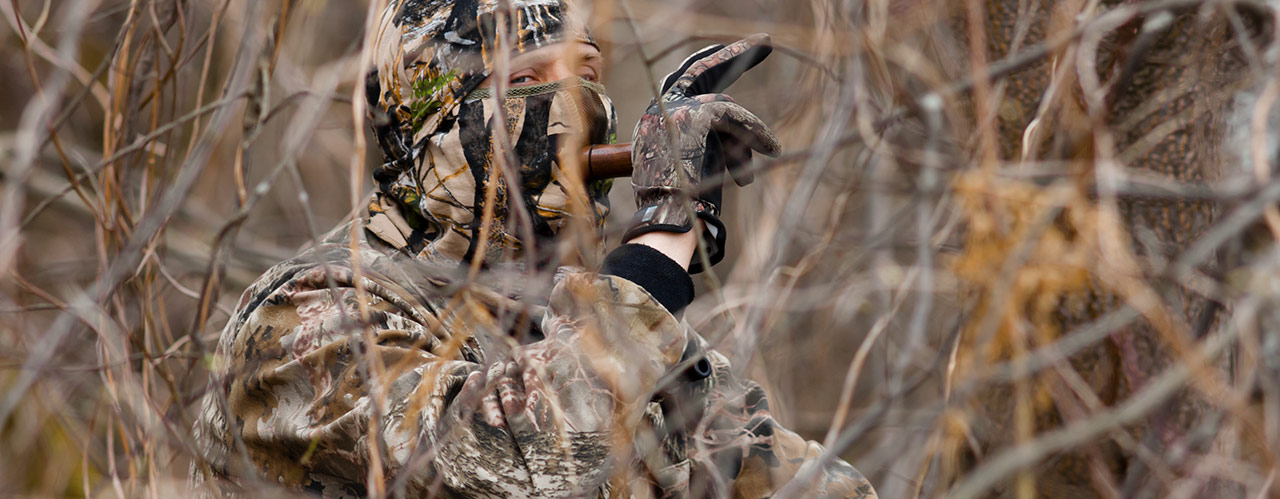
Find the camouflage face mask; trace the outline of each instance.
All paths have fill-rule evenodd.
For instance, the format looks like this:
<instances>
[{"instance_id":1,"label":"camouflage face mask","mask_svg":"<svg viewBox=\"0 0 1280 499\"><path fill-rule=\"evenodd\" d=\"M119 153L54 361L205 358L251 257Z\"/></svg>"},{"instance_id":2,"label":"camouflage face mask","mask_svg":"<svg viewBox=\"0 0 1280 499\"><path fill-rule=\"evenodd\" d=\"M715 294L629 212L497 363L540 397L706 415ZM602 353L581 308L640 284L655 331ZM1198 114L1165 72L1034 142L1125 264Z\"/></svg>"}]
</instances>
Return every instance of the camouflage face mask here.
<instances>
[{"instance_id":1,"label":"camouflage face mask","mask_svg":"<svg viewBox=\"0 0 1280 499\"><path fill-rule=\"evenodd\" d=\"M512 167L520 185L511 187L500 169L502 145L494 133L495 102L488 89L479 89L463 100L447 131L430 136L415 152L424 156L408 174L402 175L375 195L369 228L383 239L431 261L470 261L480 248L478 236L488 183L497 182L494 215L483 257L486 262L500 261L506 252L523 249L530 234L539 248L548 248L569 219L570 176L560 167L561 150L573 144L611 143L616 135L616 114L601 85L576 78L541 85L513 88L500 101L506 118L505 127L511 154L506 156L520 162ZM593 225L599 230L608 209L607 191L612 182L593 182L585 186ZM528 225L521 225L510 210L516 205L510 197L517 196L527 215Z\"/></svg>"},{"instance_id":2,"label":"camouflage face mask","mask_svg":"<svg viewBox=\"0 0 1280 499\"><path fill-rule=\"evenodd\" d=\"M513 42L513 55L564 42L595 43L585 31L569 25L566 2L555 0L510 0L511 11L502 11L497 0L404 0L390 4L374 41L377 48L374 71L366 82L372 124L386 162L374 172L378 187L371 204L367 227L383 241L421 259L442 262L468 262L477 257L491 263L518 255L532 244L546 249L569 218L569 193L575 190L560 165L560 148L574 141L579 145L613 142L617 116L602 86L576 78L536 86L511 88L500 100L507 123L494 127L494 100L487 89L477 89L491 72L498 23L503 20ZM586 184L587 216L598 232L608 209L607 195L611 181ZM495 182L494 218L484 246L479 240L486 190ZM502 158L514 159L510 167L518 185L511 185L501 170ZM508 151L493 131L505 129ZM522 207L524 217L511 211Z\"/></svg>"}]
</instances>

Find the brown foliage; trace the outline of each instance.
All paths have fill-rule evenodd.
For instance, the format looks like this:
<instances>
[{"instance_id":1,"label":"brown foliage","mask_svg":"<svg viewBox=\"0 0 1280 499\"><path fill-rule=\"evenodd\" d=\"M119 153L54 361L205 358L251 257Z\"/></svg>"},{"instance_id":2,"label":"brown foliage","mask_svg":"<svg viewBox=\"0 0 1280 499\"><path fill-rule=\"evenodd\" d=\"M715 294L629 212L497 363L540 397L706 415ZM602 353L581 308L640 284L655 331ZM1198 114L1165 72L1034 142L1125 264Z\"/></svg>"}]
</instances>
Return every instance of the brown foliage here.
<instances>
[{"instance_id":1,"label":"brown foliage","mask_svg":"<svg viewBox=\"0 0 1280 499\"><path fill-rule=\"evenodd\" d=\"M784 141L783 158L758 161L758 184L729 192L730 257L701 286L688 318L739 366L768 386L782 422L823 443L866 473L884 497L1086 495L1121 497L1275 494L1274 442L1280 434L1276 234L1280 234L1280 188L1269 171L1277 156L1275 6L1264 2L966 0L756 2L622 0L582 4L610 64L605 82L620 110L623 140L653 94L652 82L692 49L759 31L772 33L777 53L730 90L738 101L759 112ZM178 0L0 1L0 272L0 495L170 495L186 489L188 471L201 465L189 434L220 329L241 292L259 273L363 209L377 152L366 146L361 105L363 30L378 7L369 2ZM615 229L630 213L629 192L615 191Z\"/></svg>"}]
</instances>

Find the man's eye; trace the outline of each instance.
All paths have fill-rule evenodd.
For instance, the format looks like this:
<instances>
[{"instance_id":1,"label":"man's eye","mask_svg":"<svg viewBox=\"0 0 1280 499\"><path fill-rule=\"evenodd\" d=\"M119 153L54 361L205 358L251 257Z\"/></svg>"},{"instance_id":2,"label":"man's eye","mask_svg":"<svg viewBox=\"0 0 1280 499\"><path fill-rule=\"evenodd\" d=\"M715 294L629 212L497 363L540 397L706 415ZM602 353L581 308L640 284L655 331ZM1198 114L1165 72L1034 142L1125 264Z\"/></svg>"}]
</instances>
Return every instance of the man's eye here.
<instances>
[{"instance_id":1,"label":"man's eye","mask_svg":"<svg viewBox=\"0 0 1280 499\"><path fill-rule=\"evenodd\" d=\"M528 85L536 83L535 77L528 75L518 75L520 76L515 76L510 79L509 84L513 86Z\"/></svg>"},{"instance_id":2,"label":"man's eye","mask_svg":"<svg viewBox=\"0 0 1280 499\"><path fill-rule=\"evenodd\" d=\"M580 78L592 82L596 82L599 78L597 73L592 69L588 68L580 72Z\"/></svg>"}]
</instances>

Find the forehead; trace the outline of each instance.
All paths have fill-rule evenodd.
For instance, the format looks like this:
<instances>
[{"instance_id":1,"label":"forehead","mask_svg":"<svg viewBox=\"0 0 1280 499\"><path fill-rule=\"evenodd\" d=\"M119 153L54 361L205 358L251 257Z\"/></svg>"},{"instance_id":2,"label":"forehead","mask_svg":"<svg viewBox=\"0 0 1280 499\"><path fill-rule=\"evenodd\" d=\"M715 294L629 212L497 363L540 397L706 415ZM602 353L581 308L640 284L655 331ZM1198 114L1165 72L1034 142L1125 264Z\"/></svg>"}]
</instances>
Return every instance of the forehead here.
<instances>
[{"instance_id":1,"label":"forehead","mask_svg":"<svg viewBox=\"0 0 1280 499\"><path fill-rule=\"evenodd\" d=\"M571 42L561 42L531 50L513 56L511 60L512 64L538 65L568 58L576 58L588 62L600 61L602 56L598 48L593 45L583 42L573 41Z\"/></svg>"}]
</instances>

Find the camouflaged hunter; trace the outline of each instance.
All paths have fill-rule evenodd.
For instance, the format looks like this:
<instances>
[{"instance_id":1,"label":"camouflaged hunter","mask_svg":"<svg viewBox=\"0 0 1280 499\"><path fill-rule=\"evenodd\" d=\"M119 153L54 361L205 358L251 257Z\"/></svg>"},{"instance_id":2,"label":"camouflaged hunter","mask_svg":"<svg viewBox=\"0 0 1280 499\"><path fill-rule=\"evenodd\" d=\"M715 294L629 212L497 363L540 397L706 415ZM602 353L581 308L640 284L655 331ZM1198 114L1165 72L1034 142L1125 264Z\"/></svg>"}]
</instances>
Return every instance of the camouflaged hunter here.
<instances>
[{"instance_id":1,"label":"camouflaged hunter","mask_svg":"<svg viewBox=\"0 0 1280 499\"><path fill-rule=\"evenodd\" d=\"M559 264L558 244L575 225L601 230L610 182L576 183L561 170L559 150L573 133L585 144L614 141L616 116L600 85L579 78L513 89L500 99L479 88L494 67L500 31L508 34L518 55L562 42L593 43L588 33L570 24L565 2L548 0L440 1L401 0L390 4L373 39L378 49L375 71L367 81L374 125L387 162L375 171L378 188L366 217L336 230L317 246L272 268L244 293L219 342L217 368L195 432L213 476L201 475L225 493L263 494L276 484L333 498L377 494L454 497L594 496L605 497L767 497L805 469L804 496L874 497L874 490L858 471L838 459L819 460L824 449L775 424L761 387L734 374L726 360L673 314L691 300L692 282L680 264L643 245L625 245L608 256L600 274ZM667 84L698 104L727 100L688 93L723 86L676 79L719 74L715 66L768 41L760 36L692 58ZM650 195L640 205L671 205L661 194L698 198L698 177L664 178L669 163L654 156L637 158L638 186ZM761 153L777 152L771 131L743 109L720 105L715 119L671 100L704 139L680 142L705 149L706 123L735 119ZM492 134L497 116L505 118L505 136ZM517 161L513 175L500 172L503 159ZM654 133L637 133L637 148L643 148ZM663 285L689 293L673 300ZM469 276L473 262L484 270Z\"/></svg>"}]
</instances>

